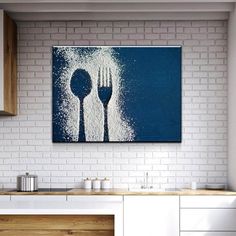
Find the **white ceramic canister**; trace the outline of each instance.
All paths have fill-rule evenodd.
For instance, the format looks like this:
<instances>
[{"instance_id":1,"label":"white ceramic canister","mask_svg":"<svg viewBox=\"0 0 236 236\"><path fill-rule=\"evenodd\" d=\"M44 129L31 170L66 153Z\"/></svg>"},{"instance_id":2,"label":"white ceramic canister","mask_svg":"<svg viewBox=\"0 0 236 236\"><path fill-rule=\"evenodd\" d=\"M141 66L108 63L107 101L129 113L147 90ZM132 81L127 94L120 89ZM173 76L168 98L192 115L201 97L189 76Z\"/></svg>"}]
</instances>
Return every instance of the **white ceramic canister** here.
<instances>
[{"instance_id":1,"label":"white ceramic canister","mask_svg":"<svg viewBox=\"0 0 236 236\"><path fill-rule=\"evenodd\" d=\"M92 185L93 189L100 189L101 187L101 181L97 178L92 181Z\"/></svg>"},{"instance_id":2,"label":"white ceramic canister","mask_svg":"<svg viewBox=\"0 0 236 236\"><path fill-rule=\"evenodd\" d=\"M196 190L197 188L197 182L193 181L191 184L191 188L192 190Z\"/></svg>"},{"instance_id":3,"label":"white ceramic canister","mask_svg":"<svg viewBox=\"0 0 236 236\"><path fill-rule=\"evenodd\" d=\"M104 178L101 183L101 188L104 189L110 189L111 188L111 184L109 179L108 178Z\"/></svg>"},{"instance_id":4,"label":"white ceramic canister","mask_svg":"<svg viewBox=\"0 0 236 236\"><path fill-rule=\"evenodd\" d=\"M92 183L91 179L87 178L85 179L84 180L84 189L91 189L92 187Z\"/></svg>"}]
</instances>

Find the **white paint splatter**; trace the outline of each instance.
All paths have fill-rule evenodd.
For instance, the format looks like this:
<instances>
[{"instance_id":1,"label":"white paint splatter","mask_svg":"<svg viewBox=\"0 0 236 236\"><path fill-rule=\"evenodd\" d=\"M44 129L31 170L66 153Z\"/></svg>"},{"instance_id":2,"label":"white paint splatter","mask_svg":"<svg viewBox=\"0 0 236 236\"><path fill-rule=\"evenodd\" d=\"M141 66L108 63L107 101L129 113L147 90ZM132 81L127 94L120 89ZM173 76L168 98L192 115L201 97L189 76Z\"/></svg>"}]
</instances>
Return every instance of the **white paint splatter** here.
<instances>
[{"instance_id":1,"label":"white paint splatter","mask_svg":"<svg viewBox=\"0 0 236 236\"><path fill-rule=\"evenodd\" d=\"M122 67L116 57L114 50L110 47L103 47L89 48L89 50L81 50L77 47L58 47L57 53L64 58L68 65L64 67L60 76L54 82L54 86L59 87L60 89L63 102L59 105L59 114L57 114L61 123L64 128L64 135L71 138L74 141L78 141L79 125L79 99L71 93L70 84L70 80L74 71L77 69L85 69L90 75L92 82L92 88L91 92L84 100L84 113L85 125L86 141L103 141L103 125L104 119L103 106L98 96L97 87L98 71L100 67L107 67L111 68L112 76L112 96L108 106L108 118L109 140L112 141L132 141L134 138L134 131L128 119L124 117L122 110L122 102L121 97L122 97L121 74Z\"/></svg>"}]
</instances>

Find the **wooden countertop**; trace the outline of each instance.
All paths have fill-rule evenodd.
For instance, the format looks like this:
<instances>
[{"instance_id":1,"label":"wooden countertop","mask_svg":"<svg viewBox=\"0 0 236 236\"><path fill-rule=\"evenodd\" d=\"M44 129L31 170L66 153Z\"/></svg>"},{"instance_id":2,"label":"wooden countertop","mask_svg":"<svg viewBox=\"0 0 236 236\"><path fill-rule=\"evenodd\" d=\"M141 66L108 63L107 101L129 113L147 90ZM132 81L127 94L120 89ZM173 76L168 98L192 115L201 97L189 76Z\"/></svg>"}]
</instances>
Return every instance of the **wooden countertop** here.
<instances>
[{"instance_id":1,"label":"wooden countertop","mask_svg":"<svg viewBox=\"0 0 236 236\"><path fill-rule=\"evenodd\" d=\"M186 196L191 195L189 196L202 195L215 195L232 196L236 196L236 192L232 191L214 190L188 190L190 189L177 190L159 191L155 192L153 191L149 192L145 191L130 191L127 189L120 189L100 190L96 190L74 189L70 190L67 192L62 192L58 191L54 192L18 192L11 189L0 189L0 195L79 195L118 195L122 196L133 195L169 195Z\"/></svg>"}]
</instances>

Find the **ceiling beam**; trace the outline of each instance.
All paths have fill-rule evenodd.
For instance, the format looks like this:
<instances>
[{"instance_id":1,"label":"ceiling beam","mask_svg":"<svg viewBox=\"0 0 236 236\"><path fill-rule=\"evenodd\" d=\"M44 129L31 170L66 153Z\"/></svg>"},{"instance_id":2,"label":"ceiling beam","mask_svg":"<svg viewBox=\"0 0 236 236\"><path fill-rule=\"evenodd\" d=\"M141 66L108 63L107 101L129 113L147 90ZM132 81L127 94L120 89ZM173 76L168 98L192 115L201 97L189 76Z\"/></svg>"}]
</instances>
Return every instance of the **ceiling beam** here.
<instances>
[{"instance_id":1,"label":"ceiling beam","mask_svg":"<svg viewBox=\"0 0 236 236\"><path fill-rule=\"evenodd\" d=\"M53 4L55 3L47 3L43 4L35 3L22 3L14 4L4 3L0 3L0 8L1 8L9 12L20 12L24 13L29 12L33 13L40 12L92 12L90 13L97 12L231 12L234 8L234 3L172 3L119 3L71 3L67 4L61 3Z\"/></svg>"},{"instance_id":2,"label":"ceiling beam","mask_svg":"<svg viewBox=\"0 0 236 236\"><path fill-rule=\"evenodd\" d=\"M222 1L220 2L214 1L214 3L209 0L202 2L199 0L194 0L184 3L182 2L188 0L182 0L178 4L176 0L171 0L171 4L169 0L164 1L160 0L80 0L4 0L0 0L0 9L4 9L6 11L16 20L132 20L155 20L164 19L162 20L175 19L183 20L204 19L214 20L221 19L228 19L228 14L234 9L235 3L229 0Z\"/></svg>"},{"instance_id":3,"label":"ceiling beam","mask_svg":"<svg viewBox=\"0 0 236 236\"><path fill-rule=\"evenodd\" d=\"M165 13L161 12L157 13L137 13L133 12L129 13L92 13L90 12L86 13L81 13L23 13L25 14L19 13L10 13L10 16L17 21L63 21L86 20L99 20L103 21L110 20L141 20L227 20L229 17L229 13L225 12L209 12L201 13L191 12L179 13L175 12L171 13Z\"/></svg>"}]
</instances>

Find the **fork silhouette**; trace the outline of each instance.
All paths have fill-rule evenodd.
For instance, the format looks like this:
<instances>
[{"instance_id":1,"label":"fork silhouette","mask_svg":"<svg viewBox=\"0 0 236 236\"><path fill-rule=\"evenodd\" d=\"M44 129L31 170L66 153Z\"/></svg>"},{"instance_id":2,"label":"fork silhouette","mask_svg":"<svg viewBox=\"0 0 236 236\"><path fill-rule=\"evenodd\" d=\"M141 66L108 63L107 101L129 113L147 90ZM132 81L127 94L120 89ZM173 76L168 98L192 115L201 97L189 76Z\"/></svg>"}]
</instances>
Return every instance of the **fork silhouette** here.
<instances>
[{"instance_id":1,"label":"fork silhouette","mask_svg":"<svg viewBox=\"0 0 236 236\"><path fill-rule=\"evenodd\" d=\"M108 143L109 139L108 120L108 104L111 98L112 94L112 76L111 69L106 67L107 68L99 68L98 73L98 81L97 86L98 96L100 100L103 105L104 111L104 132L103 141Z\"/></svg>"}]
</instances>

